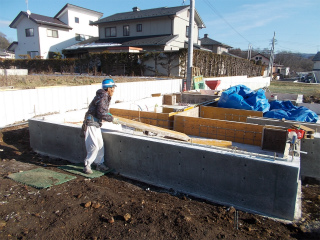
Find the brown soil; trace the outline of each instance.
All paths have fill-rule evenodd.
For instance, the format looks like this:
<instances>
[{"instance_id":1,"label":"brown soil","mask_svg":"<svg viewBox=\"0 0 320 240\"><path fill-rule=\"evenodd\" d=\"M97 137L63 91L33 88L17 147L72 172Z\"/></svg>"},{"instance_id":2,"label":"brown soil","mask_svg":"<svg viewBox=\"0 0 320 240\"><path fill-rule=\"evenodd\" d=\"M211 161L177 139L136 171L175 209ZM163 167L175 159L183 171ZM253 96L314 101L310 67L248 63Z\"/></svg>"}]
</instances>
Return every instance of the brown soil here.
<instances>
[{"instance_id":1,"label":"brown soil","mask_svg":"<svg viewBox=\"0 0 320 240\"><path fill-rule=\"evenodd\" d=\"M172 191L167 191L138 182L123 178L118 175L109 174L93 180L77 175L77 179L46 189L38 189L18 183L8 178L8 174L40 167L65 173L56 167L69 163L59 159L54 159L36 154L29 146L29 130L27 125L2 129L0 136L0 239L164 239L320 239L320 189L318 183L303 182L302 191L302 218L299 222L291 223L286 223L266 218L261 216L238 211L238 230L236 226L235 217L236 210L232 207L221 206Z\"/></svg>"}]
</instances>

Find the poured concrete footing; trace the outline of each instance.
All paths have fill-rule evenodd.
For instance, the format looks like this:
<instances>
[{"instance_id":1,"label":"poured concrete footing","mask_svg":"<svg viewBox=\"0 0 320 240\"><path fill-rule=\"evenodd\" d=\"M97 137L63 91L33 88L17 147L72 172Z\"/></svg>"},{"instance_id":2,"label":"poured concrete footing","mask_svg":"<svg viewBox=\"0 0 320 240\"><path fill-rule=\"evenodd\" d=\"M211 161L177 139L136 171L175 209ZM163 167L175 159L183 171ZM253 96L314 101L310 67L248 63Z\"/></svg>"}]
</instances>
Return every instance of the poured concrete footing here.
<instances>
[{"instance_id":1,"label":"poured concrete footing","mask_svg":"<svg viewBox=\"0 0 320 240\"><path fill-rule=\"evenodd\" d=\"M299 219L301 215L299 196L300 192L299 179L300 161L296 159L292 162L274 160L246 154L239 154L227 149L207 147L182 142L144 136L140 136L116 131L103 131L103 136L105 147L105 157L107 165L123 176L157 186L177 191L224 205L233 206L237 209L272 217L289 220ZM79 136L81 126L47 121L39 119L29 119L29 126L31 147L38 153L67 160L74 163L82 162L85 156L84 140Z\"/></svg>"}]
</instances>

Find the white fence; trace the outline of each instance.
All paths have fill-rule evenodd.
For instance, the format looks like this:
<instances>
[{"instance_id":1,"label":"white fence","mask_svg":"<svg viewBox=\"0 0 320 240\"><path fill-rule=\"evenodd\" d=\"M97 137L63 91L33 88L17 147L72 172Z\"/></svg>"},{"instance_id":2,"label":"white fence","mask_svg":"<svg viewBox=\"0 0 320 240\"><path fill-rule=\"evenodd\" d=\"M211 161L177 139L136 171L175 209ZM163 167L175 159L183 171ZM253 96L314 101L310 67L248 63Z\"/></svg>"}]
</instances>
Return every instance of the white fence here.
<instances>
[{"instance_id":1,"label":"white fence","mask_svg":"<svg viewBox=\"0 0 320 240\"><path fill-rule=\"evenodd\" d=\"M52 87L23 90L0 91L0 110L1 114L0 121L0 127L2 127L22 121L26 121L35 116L53 113L63 113L67 111L76 110L87 108L89 104L95 95L96 91L101 88L101 84L97 84L93 85L78 86L62 87ZM116 101L132 101L144 98L149 97L154 93L159 93L163 94L176 92L180 92L182 88L182 79L174 79L172 80L144 81L142 82L118 83L114 96L112 98L112 104Z\"/></svg>"},{"instance_id":2,"label":"white fence","mask_svg":"<svg viewBox=\"0 0 320 240\"><path fill-rule=\"evenodd\" d=\"M35 116L53 113L63 113L67 111L78 110L87 108L95 93L101 86L101 84L78 86L62 87L48 87L25 90L16 90L0 91L0 128L26 120ZM139 82L117 83L117 87L114 95L112 98L112 104L116 101L123 101L121 102L134 101L149 97L154 93L159 93L163 94L181 92L182 88L182 79L172 79L170 80L144 81ZM233 85L243 84L252 89L257 89L270 85L269 79L261 77L249 78L243 76L241 77L236 77L214 78L221 79L221 84L217 89L226 89Z\"/></svg>"}]
</instances>

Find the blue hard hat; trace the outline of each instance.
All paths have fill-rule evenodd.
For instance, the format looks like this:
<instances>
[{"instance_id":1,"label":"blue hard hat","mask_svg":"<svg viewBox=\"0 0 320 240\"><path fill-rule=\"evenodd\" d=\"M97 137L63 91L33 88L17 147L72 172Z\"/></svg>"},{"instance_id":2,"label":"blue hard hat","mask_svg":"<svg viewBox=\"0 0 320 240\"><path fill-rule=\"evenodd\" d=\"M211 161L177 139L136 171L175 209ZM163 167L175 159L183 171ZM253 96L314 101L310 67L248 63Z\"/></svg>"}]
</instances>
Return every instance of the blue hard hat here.
<instances>
[{"instance_id":1,"label":"blue hard hat","mask_svg":"<svg viewBox=\"0 0 320 240\"><path fill-rule=\"evenodd\" d=\"M108 79L104 79L102 82L102 88L105 89L112 87L110 88L115 87L116 87L115 82L114 83L113 79L107 78Z\"/></svg>"}]
</instances>

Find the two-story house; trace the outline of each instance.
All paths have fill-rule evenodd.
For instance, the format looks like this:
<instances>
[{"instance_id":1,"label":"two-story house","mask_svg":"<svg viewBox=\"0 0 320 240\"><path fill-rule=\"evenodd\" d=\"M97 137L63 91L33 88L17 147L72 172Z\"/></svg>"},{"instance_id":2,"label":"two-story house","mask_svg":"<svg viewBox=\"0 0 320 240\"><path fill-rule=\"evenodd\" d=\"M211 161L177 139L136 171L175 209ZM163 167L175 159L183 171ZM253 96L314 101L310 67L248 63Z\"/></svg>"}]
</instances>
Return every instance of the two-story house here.
<instances>
[{"instance_id":1,"label":"two-story house","mask_svg":"<svg viewBox=\"0 0 320 240\"><path fill-rule=\"evenodd\" d=\"M103 14L99 12L87 9L70 4L66 4L54 17L50 17L32 13L29 11L25 12L21 11L9 26L13 28L17 29L17 36L18 40L13 47L15 51L15 58L24 58L28 55L32 58L37 57L46 59L47 58L51 58L53 54L58 52L61 53L63 49L76 43L92 37L98 37L98 27L91 24L101 18Z\"/></svg>"},{"instance_id":2,"label":"two-story house","mask_svg":"<svg viewBox=\"0 0 320 240\"><path fill-rule=\"evenodd\" d=\"M272 72L274 76L276 79L280 77L281 76L288 76L290 73L290 68L279 64L273 63L273 67ZM269 66L270 59L264 55L260 53L256 54L257 55L252 56L250 60L254 60L256 64L257 63L261 63L260 64L265 66ZM266 71L265 74L267 73Z\"/></svg>"},{"instance_id":3,"label":"two-story house","mask_svg":"<svg viewBox=\"0 0 320 240\"><path fill-rule=\"evenodd\" d=\"M212 39L208 37L208 34L204 34L204 38L202 38L200 39L201 43L201 46L212 51L214 53L219 54L228 53L230 48L232 48L231 46L227 45Z\"/></svg>"},{"instance_id":4,"label":"two-story house","mask_svg":"<svg viewBox=\"0 0 320 240\"><path fill-rule=\"evenodd\" d=\"M259 62L263 65L264 65L268 66L270 61L270 59L262 54L260 53L257 54L253 56L252 56L250 60L254 60L256 64L257 63Z\"/></svg>"},{"instance_id":5,"label":"two-story house","mask_svg":"<svg viewBox=\"0 0 320 240\"><path fill-rule=\"evenodd\" d=\"M100 49L100 51L125 48L138 48L147 51L174 51L187 47L189 34L189 24L190 6L180 6L176 7L166 7L142 10L135 6L130 12L117 13L107 17L99 19L91 24L99 27L99 38L93 42L89 40L83 43L80 43L65 49L66 56L74 56L78 53L92 52ZM199 29L206 27L195 9L193 32L194 45L200 48L199 35Z\"/></svg>"}]
</instances>

